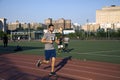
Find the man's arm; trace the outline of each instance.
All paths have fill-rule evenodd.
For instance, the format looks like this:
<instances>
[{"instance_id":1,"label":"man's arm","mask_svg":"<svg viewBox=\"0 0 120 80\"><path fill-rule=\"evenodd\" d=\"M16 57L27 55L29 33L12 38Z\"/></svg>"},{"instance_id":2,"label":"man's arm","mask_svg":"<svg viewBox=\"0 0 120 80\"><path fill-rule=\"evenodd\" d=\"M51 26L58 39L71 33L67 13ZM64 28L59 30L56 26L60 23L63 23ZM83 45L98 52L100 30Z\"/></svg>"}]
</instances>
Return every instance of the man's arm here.
<instances>
[{"instance_id":1,"label":"man's arm","mask_svg":"<svg viewBox=\"0 0 120 80\"><path fill-rule=\"evenodd\" d=\"M54 41L58 44L59 44L59 40L57 39Z\"/></svg>"},{"instance_id":2,"label":"man's arm","mask_svg":"<svg viewBox=\"0 0 120 80\"><path fill-rule=\"evenodd\" d=\"M41 41L43 43L53 43L52 39L51 41L50 39L49 41L44 38L42 38Z\"/></svg>"}]
</instances>

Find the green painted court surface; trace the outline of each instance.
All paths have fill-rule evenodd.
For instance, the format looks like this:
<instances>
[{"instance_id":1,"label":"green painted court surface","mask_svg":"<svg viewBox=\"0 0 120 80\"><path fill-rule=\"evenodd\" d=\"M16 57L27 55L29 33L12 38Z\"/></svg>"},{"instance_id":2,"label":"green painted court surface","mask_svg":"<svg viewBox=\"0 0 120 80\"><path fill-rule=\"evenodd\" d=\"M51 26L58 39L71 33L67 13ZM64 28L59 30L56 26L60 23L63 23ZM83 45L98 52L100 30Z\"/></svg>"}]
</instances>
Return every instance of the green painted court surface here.
<instances>
[{"instance_id":1,"label":"green painted court surface","mask_svg":"<svg viewBox=\"0 0 120 80\"><path fill-rule=\"evenodd\" d=\"M65 53L57 54L58 57L72 56L73 58L83 60L98 61L103 62L107 62L120 64L120 41L118 40L111 40L107 41L103 40L97 41L93 40L89 41L75 40L71 40L69 44L69 51L70 49L69 53ZM6 53L27 54L42 55L43 57L44 53L44 44L43 44L39 41L23 41L19 42L9 42L9 46L6 48L4 48L2 42L0 42L0 54ZM24 49L21 51L19 51L15 52L14 50L18 44ZM57 50L57 45L55 45L56 47Z\"/></svg>"}]
</instances>

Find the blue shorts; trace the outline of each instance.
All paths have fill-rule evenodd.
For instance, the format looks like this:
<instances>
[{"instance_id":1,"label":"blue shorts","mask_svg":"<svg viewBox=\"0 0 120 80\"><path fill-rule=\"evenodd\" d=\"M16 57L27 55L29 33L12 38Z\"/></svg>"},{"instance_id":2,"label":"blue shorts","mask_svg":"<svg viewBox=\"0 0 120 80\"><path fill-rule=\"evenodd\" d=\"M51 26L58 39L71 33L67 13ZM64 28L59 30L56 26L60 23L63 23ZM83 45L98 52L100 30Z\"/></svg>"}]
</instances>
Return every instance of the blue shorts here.
<instances>
[{"instance_id":1,"label":"blue shorts","mask_svg":"<svg viewBox=\"0 0 120 80\"><path fill-rule=\"evenodd\" d=\"M50 50L45 50L45 60L50 60L52 57L56 57L56 50L54 49Z\"/></svg>"}]
</instances>

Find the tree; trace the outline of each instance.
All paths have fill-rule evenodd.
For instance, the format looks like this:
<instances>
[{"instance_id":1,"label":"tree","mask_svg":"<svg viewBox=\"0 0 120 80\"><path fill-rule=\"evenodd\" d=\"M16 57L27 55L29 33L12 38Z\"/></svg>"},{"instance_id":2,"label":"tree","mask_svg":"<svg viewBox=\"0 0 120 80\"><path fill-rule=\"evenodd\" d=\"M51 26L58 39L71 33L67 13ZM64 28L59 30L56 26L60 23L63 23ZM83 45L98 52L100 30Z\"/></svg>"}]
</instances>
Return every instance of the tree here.
<instances>
[{"instance_id":1,"label":"tree","mask_svg":"<svg viewBox=\"0 0 120 80\"><path fill-rule=\"evenodd\" d=\"M105 37L106 36L105 31L103 28L99 28L97 31L97 37Z\"/></svg>"},{"instance_id":2,"label":"tree","mask_svg":"<svg viewBox=\"0 0 120 80\"><path fill-rule=\"evenodd\" d=\"M18 31L25 30L22 28L24 27L20 27L15 29Z\"/></svg>"},{"instance_id":3,"label":"tree","mask_svg":"<svg viewBox=\"0 0 120 80\"><path fill-rule=\"evenodd\" d=\"M73 38L77 38L77 37L75 33L70 33L69 32L68 37Z\"/></svg>"},{"instance_id":4,"label":"tree","mask_svg":"<svg viewBox=\"0 0 120 80\"><path fill-rule=\"evenodd\" d=\"M118 29L117 32L117 37L120 37L120 29Z\"/></svg>"},{"instance_id":5,"label":"tree","mask_svg":"<svg viewBox=\"0 0 120 80\"><path fill-rule=\"evenodd\" d=\"M37 30L43 30L45 28L41 27L37 27Z\"/></svg>"},{"instance_id":6,"label":"tree","mask_svg":"<svg viewBox=\"0 0 120 80\"><path fill-rule=\"evenodd\" d=\"M4 32L0 30L0 39L2 39L2 37L3 37L5 33Z\"/></svg>"}]
</instances>

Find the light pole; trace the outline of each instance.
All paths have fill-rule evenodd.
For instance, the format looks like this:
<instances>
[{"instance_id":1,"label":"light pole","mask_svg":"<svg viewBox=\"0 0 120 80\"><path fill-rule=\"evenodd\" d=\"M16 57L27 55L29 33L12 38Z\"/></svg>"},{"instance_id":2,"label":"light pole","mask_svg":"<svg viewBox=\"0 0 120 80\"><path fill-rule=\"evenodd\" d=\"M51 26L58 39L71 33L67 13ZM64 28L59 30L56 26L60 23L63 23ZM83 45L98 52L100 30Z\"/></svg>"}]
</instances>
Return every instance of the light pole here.
<instances>
[{"instance_id":1,"label":"light pole","mask_svg":"<svg viewBox=\"0 0 120 80\"><path fill-rule=\"evenodd\" d=\"M28 39L30 42L31 38L31 34L30 27L30 23L28 23Z\"/></svg>"},{"instance_id":2,"label":"light pole","mask_svg":"<svg viewBox=\"0 0 120 80\"><path fill-rule=\"evenodd\" d=\"M11 25L11 42L13 40L12 35L13 37L12 33L12 29L13 29Z\"/></svg>"},{"instance_id":3,"label":"light pole","mask_svg":"<svg viewBox=\"0 0 120 80\"><path fill-rule=\"evenodd\" d=\"M12 37L12 29L11 32L11 42L13 40Z\"/></svg>"},{"instance_id":4,"label":"light pole","mask_svg":"<svg viewBox=\"0 0 120 80\"><path fill-rule=\"evenodd\" d=\"M110 32L110 28L107 28L107 33L108 39L109 41L110 35L109 30Z\"/></svg>"},{"instance_id":5,"label":"light pole","mask_svg":"<svg viewBox=\"0 0 120 80\"><path fill-rule=\"evenodd\" d=\"M89 25L88 24L89 20L88 19L86 20L87 24L87 40L89 36L89 28L88 30Z\"/></svg>"}]
</instances>

